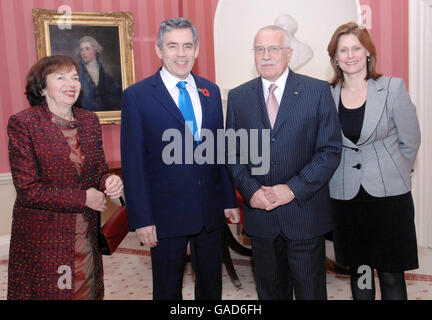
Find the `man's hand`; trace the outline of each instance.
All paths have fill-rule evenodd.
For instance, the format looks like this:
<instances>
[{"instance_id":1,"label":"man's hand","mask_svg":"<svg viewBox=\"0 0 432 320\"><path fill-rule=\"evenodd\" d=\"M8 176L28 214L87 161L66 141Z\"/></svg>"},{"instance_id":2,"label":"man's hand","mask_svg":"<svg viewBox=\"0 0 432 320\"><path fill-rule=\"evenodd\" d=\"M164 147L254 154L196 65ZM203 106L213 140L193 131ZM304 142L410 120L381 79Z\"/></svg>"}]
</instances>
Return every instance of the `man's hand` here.
<instances>
[{"instance_id":1,"label":"man's hand","mask_svg":"<svg viewBox=\"0 0 432 320\"><path fill-rule=\"evenodd\" d=\"M157 239L156 228L155 224L150 226L144 227L136 229L136 234L138 239L142 245L145 245L150 247L151 248L155 247L157 244Z\"/></svg>"},{"instance_id":2,"label":"man's hand","mask_svg":"<svg viewBox=\"0 0 432 320\"><path fill-rule=\"evenodd\" d=\"M255 192L250 201L250 206L251 204L252 208L266 210L266 208L270 206L271 204L266 197L263 189L261 188Z\"/></svg>"},{"instance_id":3,"label":"man's hand","mask_svg":"<svg viewBox=\"0 0 432 320\"><path fill-rule=\"evenodd\" d=\"M295 197L291 190L287 184L279 184L271 187L262 186L260 190L262 190L266 199L267 199L269 204L266 206L265 210L269 211L274 209L279 206L287 204L291 202Z\"/></svg>"},{"instance_id":4,"label":"man's hand","mask_svg":"<svg viewBox=\"0 0 432 320\"><path fill-rule=\"evenodd\" d=\"M231 208L227 209L224 209L224 211L225 217L229 219L231 223L239 223L240 221L240 212L239 208Z\"/></svg>"}]
</instances>

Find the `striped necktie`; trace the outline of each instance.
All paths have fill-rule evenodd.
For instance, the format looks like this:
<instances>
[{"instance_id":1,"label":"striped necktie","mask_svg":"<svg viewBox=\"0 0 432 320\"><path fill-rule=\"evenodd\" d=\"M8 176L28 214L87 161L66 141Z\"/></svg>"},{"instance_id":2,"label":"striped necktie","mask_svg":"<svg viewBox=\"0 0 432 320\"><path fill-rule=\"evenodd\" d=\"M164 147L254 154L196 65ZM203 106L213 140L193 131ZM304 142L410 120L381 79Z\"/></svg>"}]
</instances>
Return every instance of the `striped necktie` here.
<instances>
[{"instance_id":1,"label":"striped necktie","mask_svg":"<svg viewBox=\"0 0 432 320\"><path fill-rule=\"evenodd\" d=\"M279 105L275 95L274 94L274 90L278 87L274 84L271 84L269 88L269 95L266 104L268 115L272 129L274 126L279 107Z\"/></svg>"}]
</instances>

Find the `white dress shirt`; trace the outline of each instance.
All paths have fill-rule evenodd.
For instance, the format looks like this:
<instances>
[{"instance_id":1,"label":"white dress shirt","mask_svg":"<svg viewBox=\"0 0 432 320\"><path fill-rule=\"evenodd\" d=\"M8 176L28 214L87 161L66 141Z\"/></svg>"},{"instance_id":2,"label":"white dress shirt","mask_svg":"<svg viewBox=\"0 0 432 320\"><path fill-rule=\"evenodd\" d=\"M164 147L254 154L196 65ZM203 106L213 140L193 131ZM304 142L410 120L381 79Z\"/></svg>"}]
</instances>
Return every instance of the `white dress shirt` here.
<instances>
[{"instance_id":1,"label":"white dress shirt","mask_svg":"<svg viewBox=\"0 0 432 320\"><path fill-rule=\"evenodd\" d=\"M179 79L174 76L165 69L165 67L162 67L160 74L163 82L171 96L178 108L179 93L180 91L178 87L176 86L179 81L187 81L186 88L190 96L197 124L198 133L200 136L202 121L202 110L199 96L196 84L192 75L190 73L186 79Z\"/></svg>"},{"instance_id":2,"label":"white dress shirt","mask_svg":"<svg viewBox=\"0 0 432 320\"><path fill-rule=\"evenodd\" d=\"M277 100L279 105L280 105L284 90L287 78L289 74L289 68L287 68L285 72L274 82L270 82L270 81L263 78L261 78L262 80L263 89L264 97L266 103L269 95L269 88L272 83L276 84L277 88L274 90L274 94Z\"/></svg>"}]
</instances>

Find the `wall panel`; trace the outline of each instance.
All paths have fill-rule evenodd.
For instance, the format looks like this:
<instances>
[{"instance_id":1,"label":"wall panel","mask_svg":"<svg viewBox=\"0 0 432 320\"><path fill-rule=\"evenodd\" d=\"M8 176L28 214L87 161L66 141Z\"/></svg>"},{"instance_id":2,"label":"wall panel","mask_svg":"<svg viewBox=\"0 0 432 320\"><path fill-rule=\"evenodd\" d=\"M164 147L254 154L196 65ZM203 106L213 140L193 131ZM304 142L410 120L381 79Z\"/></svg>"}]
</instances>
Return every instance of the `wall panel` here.
<instances>
[{"instance_id":1,"label":"wall panel","mask_svg":"<svg viewBox=\"0 0 432 320\"><path fill-rule=\"evenodd\" d=\"M372 13L372 28L370 32L376 46L378 54L378 70L384 74L403 78L408 83L409 73L408 54L409 50L408 41L408 23L408 0L360 0L360 4L370 6Z\"/></svg>"}]
</instances>

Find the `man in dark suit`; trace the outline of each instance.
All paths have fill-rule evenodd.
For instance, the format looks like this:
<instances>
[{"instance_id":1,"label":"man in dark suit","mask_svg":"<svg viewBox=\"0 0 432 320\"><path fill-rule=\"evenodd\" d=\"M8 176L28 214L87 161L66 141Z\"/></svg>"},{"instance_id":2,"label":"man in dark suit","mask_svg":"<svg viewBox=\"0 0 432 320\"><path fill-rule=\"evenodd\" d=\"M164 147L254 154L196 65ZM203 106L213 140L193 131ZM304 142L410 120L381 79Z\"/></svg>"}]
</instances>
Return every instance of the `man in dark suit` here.
<instances>
[{"instance_id":1,"label":"man in dark suit","mask_svg":"<svg viewBox=\"0 0 432 320\"><path fill-rule=\"evenodd\" d=\"M270 166L267 174L253 175L253 162L242 165L239 161L228 166L236 186L244 198L247 205L244 209L244 229L251 237L257 289L259 299L292 299L292 287L297 299L326 299L325 254L325 243L324 234L332 229L332 218L329 195L328 182L339 164L342 145L338 118L328 83L292 72L288 67L292 51L289 35L279 26L266 26L257 33L254 43L255 65L260 76L230 91L228 97L227 127L235 130L246 129L270 130L270 139L256 146L255 150L266 150L263 143L270 144L270 155L264 155L270 158ZM240 148L237 146L234 152L240 160Z\"/></svg>"},{"instance_id":2,"label":"man in dark suit","mask_svg":"<svg viewBox=\"0 0 432 320\"><path fill-rule=\"evenodd\" d=\"M221 276L223 233L226 217L235 223L239 221L239 212L234 188L225 167L212 161L202 164L197 163L194 157L200 142L200 133L210 132L216 136L217 129L223 129L223 120L220 90L214 83L190 73L199 50L196 27L186 18L174 18L166 20L161 24L155 49L164 66L156 74L127 88L123 95L121 136L122 170L130 229L135 229L140 242L151 247L153 278L153 299L182 299L182 284L187 247L189 242L193 268L196 276L195 299L221 299L222 285ZM217 156L216 148L210 151L207 143L205 152L213 152L215 160ZM180 159L176 158L180 149ZM176 155L173 161L172 152Z\"/></svg>"}]
</instances>

